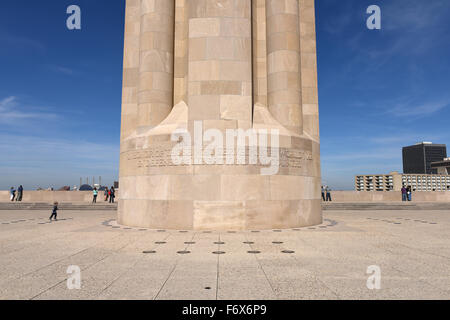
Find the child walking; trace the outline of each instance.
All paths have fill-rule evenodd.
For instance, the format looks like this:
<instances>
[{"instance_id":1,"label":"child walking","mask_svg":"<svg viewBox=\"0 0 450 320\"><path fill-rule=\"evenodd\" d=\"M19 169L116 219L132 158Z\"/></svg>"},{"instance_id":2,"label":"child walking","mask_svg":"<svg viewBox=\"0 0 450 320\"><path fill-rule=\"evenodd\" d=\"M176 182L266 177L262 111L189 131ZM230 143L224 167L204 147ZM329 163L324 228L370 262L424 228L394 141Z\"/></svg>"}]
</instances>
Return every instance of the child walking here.
<instances>
[{"instance_id":1,"label":"child walking","mask_svg":"<svg viewBox=\"0 0 450 320\"><path fill-rule=\"evenodd\" d=\"M54 218L55 222L57 219L57 218L58 202L54 202L54 204L53 208L52 213L49 219L51 221L54 216Z\"/></svg>"}]
</instances>

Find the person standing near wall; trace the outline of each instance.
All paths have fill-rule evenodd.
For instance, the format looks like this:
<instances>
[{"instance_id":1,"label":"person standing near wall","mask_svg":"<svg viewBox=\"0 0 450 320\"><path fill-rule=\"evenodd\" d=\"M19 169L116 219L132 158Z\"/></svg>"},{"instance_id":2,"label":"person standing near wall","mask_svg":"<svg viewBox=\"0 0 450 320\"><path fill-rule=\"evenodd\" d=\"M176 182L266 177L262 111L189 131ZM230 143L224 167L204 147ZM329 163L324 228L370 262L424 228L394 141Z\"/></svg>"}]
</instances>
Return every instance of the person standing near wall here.
<instances>
[{"instance_id":1,"label":"person standing near wall","mask_svg":"<svg viewBox=\"0 0 450 320\"><path fill-rule=\"evenodd\" d=\"M108 187L105 187L104 194L104 201L108 201L109 195L109 191Z\"/></svg>"},{"instance_id":2,"label":"person standing near wall","mask_svg":"<svg viewBox=\"0 0 450 320\"><path fill-rule=\"evenodd\" d=\"M16 201L20 202L22 201L23 193L23 187L21 184L18 189L17 198L16 196Z\"/></svg>"},{"instance_id":3,"label":"person standing near wall","mask_svg":"<svg viewBox=\"0 0 450 320\"><path fill-rule=\"evenodd\" d=\"M401 188L402 200L403 201L407 201L407 190L403 184L403 187Z\"/></svg>"},{"instance_id":4,"label":"person standing near wall","mask_svg":"<svg viewBox=\"0 0 450 320\"><path fill-rule=\"evenodd\" d=\"M115 194L115 190L113 186L111 186L110 191L110 198L109 203L114 203Z\"/></svg>"},{"instance_id":5,"label":"person standing near wall","mask_svg":"<svg viewBox=\"0 0 450 320\"><path fill-rule=\"evenodd\" d=\"M330 201L330 202L332 201L331 196L331 190L327 185L325 190L326 192L326 201Z\"/></svg>"},{"instance_id":6,"label":"person standing near wall","mask_svg":"<svg viewBox=\"0 0 450 320\"><path fill-rule=\"evenodd\" d=\"M407 197L408 201L412 201L412 190L411 186L408 186L407 189Z\"/></svg>"},{"instance_id":7,"label":"person standing near wall","mask_svg":"<svg viewBox=\"0 0 450 320\"><path fill-rule=\"evenodd\" d=\"M322 200L325 201L326 201L325 196L324 186L322 184L321 188L321 192Z\"/></svg>"},{"instance_id":8,"label":"person standing near wall","mask_svg":"<svg viewBox=\"0 0 450 320\"><path fill-rule=\"evenodd\" d=\"M92 203L96 203L97 198L98 194L97 188L95 187L94 186L93 193L93 199Z\"/></svg>"},{"instance_id":9,"label":"person standing near wall","mask_svg":"<svg viewBox=\"0 0 450 320\"><path fill-rule=\"evenodd\" d=\"M11 187L10 192L10 200L13 201L14 201L15 197L16 189L15 191L14 187Z\"/></svg>"}]
</instances>

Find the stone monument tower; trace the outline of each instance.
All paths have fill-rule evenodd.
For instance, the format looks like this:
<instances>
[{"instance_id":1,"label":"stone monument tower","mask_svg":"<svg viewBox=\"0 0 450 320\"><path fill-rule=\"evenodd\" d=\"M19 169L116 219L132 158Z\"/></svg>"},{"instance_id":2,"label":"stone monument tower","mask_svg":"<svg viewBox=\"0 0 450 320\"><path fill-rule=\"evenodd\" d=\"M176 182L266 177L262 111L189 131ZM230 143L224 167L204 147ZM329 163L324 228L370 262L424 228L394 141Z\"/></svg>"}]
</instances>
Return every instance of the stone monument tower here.
<instances>
[{"instance_id":1,"label":"stone monument tower","mask_svg":"<svg viewBox=\"0 0 450 320\"><path fill-rule=\"evenodd\" d=\"M235 230L289 228L322 223L320 191L320 156L314 0L127 0L126 7L120 169L120 188L118 222L125 225L153 228L207 230Z\"/></svg>"}]
</instances>

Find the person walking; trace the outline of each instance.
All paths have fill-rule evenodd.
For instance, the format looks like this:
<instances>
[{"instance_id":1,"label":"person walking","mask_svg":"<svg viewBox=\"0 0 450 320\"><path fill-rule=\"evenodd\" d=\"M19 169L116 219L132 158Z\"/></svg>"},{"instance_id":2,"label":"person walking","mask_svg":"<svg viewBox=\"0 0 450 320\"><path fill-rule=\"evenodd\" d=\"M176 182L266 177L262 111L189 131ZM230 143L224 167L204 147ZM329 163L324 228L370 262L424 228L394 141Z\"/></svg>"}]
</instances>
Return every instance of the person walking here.
<instances>
[{"instance_id":1,"label":"person walking","mask_svg":"<svg viewBox=\"0 0 450 320\"><path fill-rule=\"evenodd\" d=\"M326 201L330 201L330 202L332 201L331 196L331 189L327 186L325 190L326 192Z\"/></svg>"},{"instance_id":2,"label":"person walking","mask_svg":"<svg viewBox=\"0 0 450 320\"><path fill-rule=\"evenodd\" d=\"M411 186L408 186L407 189L407 197L408 201L412 201L412 191Z\"/></svg>"},{"instance_id":3,"label":"person walking","mask_svg":"<svg viewBox=\"0 0 450 320\"><path fill-rule=\"evenodd\" d=\"M15 195L16 191L13 186L12 188L11 186L10 193L10 200L13 201L14 201L16 194Z\"/></svg>"},{"instance_id":4,"label":"person walking","mask_svg":"<svg viewBox=\"0 0 450 320\"><path fill-rule=\"evenodd\" d=\"M53 208L52 213L49 219L51 221L54 216L54 220L57 221L57 214L58 206L58 202L54 202L54 204Z\"/></svg>"},{"instance_id":5,"label":"person walking","mask_svg":"<svg viewBox=\"0 0 450 320\"><path fill-rule=\"evenodd\" d=\"M108 187L105 187L104 194L104 201L108 201L109 195L109 191Z\"/></svg>"},{"instance_id":6,"label":"person walking","mask_svg":"<svg viewBox=\"0 0 450 320\"><path fill-rule=\"evenodd\" d=\"M114 203L115 194L115 190L113 186L111 186L110 191L110 196L109 203Z\"/></svg>"},{"instance_id":7,"label":"person walking","mask_svg":"<svg viewBox=\"0 0 450 320\"><path fill-rule=\"evenodd\" d=\"M93 193L93 199L92 203L96 203L98 194L97 188L95 187L94 186Z\"/></svg>"},{"instance_id":8,"label":"person walking","mask_svg":"<svg viewBox=\"0 0 450 320\"><path fill-rule=\"evenodd\" d=\"M23 187L21 184L18 189L17 198L16 196L16 201L20 202L22 201L23 193Z\"/></svg>"},{"instance_id":9,"label":"person walking","mask_svg":"<svg viewBox=\"0 0 450 320\"><path fill-rule=\"evenodd\" d=\"M403 187L401 188L402 200L403 201L407 201L407 190L403 184Z\"/></svg>"},{"instance_id":10,"label":"person walking","mask_svg":"<svg viewBox=\"0 0 450 320\"><path fill-rule=\"evenodd\" d=\"M325 201L326 201L325 196L324 186L322 184L321 188L321 192L322 200Z\"/></svg>"}]
</instances>

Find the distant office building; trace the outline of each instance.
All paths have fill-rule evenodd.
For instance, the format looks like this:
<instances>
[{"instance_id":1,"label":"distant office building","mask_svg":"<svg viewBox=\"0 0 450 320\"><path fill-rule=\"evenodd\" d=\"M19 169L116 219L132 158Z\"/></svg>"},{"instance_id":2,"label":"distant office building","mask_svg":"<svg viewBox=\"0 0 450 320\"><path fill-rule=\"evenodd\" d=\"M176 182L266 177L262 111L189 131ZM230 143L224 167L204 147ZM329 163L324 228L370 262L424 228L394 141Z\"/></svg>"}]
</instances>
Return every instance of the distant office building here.
<instances>
[{"instance_id":1,"label":"distant office building","mask_svg":"<svg viewBox=\"0 0 450 320\"><path fill-rule=\"evenodd\" d=\"M423 142L415 145L409 146L403 148L403 172L406 174L437 174L437 169L431 167L431 163L441 161L447 157L446 146L445 144L434 144L430 142Z\"/></svg>"},{"instance_id":2,"label":"distant office building","mask_svg":"<svg viewBox=\"0 0 450 320\"><path fill-rule=\"evenodd\" d=\"M450 175L450 158L446 158L442 161L432 162L431 164L431 168L437 170L437 174L439 174Z\"/></svg>"},{"instance_id":3,"label":"distant office building","mask_svg":"<svg viewBox=\"0 0 450 320\"><path fill-rule=\"evenodd\" d=\"M431 174L433 175L425 174L401 174L397 172L392 172L386 175L383 174L379 175L359 175L355 176L355 191L400 191L403 186L410 186L415 191L450 191L450 175L447 174L443 175Z\"/></svg>"}]
</instances>

